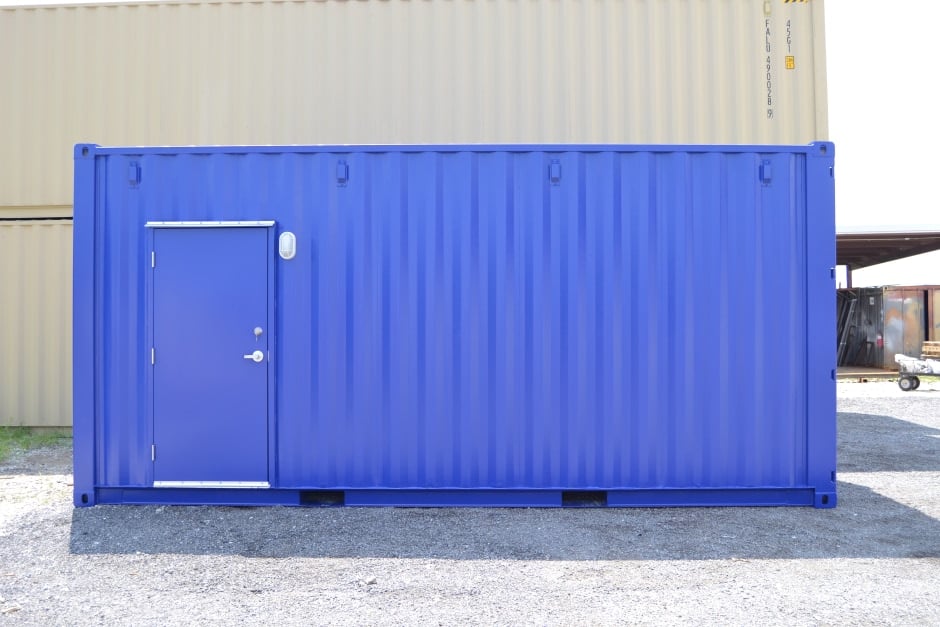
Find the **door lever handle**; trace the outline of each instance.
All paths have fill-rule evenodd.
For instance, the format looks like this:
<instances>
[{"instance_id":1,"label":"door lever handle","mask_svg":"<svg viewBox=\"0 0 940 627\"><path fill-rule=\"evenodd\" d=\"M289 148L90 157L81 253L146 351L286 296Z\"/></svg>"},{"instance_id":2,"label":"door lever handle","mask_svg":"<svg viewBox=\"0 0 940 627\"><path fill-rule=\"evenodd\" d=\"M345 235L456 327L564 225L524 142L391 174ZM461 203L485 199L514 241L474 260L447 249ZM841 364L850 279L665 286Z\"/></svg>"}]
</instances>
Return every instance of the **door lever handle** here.
<instances>
[{"instance_id":1,"label":"door lever handle","mask_svg":"<svg viewBox=\"0 0 940 627\"><path fill-rule=\"evenodd\" d=\"M244 359L248 359L258 363L262 362L264 359L264 353L260 350L255 350L253 353L244 355Z\"/></svg>"}]
</instances>

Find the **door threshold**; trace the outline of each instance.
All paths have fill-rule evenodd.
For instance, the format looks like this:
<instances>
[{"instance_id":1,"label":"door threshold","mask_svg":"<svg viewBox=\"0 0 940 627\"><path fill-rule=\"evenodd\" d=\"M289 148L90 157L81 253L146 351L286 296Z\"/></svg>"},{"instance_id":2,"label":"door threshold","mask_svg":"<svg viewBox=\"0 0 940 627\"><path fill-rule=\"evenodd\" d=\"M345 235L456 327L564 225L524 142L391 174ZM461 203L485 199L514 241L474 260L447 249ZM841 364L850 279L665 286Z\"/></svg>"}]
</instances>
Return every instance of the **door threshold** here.
<instances>
[{"instance_id":1,"label":"door threshold","mask_svg":"<svg viewBox=\"0 0 940 627\"><path fill-rule=\"evenodd\" d=\"M236 489L253 488L270 488L269 482L265 481L153 481L153 488L232 488Z\"/></svg>"}]
</instances>

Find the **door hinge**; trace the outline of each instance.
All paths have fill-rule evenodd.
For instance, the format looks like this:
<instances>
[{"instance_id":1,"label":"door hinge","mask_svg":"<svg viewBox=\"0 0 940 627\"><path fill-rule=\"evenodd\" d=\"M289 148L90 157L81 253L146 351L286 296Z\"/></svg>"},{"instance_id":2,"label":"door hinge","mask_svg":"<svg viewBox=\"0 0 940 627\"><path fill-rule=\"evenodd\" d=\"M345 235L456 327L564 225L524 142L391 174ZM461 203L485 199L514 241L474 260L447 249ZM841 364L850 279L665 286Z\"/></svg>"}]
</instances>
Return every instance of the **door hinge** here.
<instances>
[{"instance_id":1,"label":"door hinge","mask_svg":"<svg viewBox=\"0 0 940 627\"><path fill-rule=\"evenodd\" d=\"M151 267L154 268L155 268L155 251L152 251L151 256Z\"/></svg>"},{"instance_id":2,"label":"door hinge","mask_svg":"<svg viewBox=\"0 0 940 627\"><path fill-rule=\"evenodd\" d=\"M151 365L154 365L155 363L155 350L153 347L151 350Z\"/></svg>"},{"instance_id":3,"label":"door hinge","mask_svg":"<svg viewBox=\"0 0 940 627\"><path fill-rule=\"evenodd\" d=\"M152 444L151 449L151 461L154 462L155 460L155 444Z\"/></svg>"}]
</instances>

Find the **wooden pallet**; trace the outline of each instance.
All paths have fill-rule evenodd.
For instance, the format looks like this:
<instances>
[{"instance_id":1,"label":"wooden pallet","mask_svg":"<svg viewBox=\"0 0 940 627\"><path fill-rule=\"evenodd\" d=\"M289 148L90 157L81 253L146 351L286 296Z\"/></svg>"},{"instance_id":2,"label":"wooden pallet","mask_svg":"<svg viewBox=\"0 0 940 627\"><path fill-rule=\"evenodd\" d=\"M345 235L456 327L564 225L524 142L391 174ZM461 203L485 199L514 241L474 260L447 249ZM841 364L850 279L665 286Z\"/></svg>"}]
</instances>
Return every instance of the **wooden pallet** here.
<instances>
[{"instance_id":1,"label":"wooden pallet","mask_svg":"<svg viewBox=\"0 0 940 627\"><path fill-rule=\"evenodd\" d=\"M921 359L940 359L940 341L925 341L922 345L922 352Z\"/></svg>"}]
</instances>

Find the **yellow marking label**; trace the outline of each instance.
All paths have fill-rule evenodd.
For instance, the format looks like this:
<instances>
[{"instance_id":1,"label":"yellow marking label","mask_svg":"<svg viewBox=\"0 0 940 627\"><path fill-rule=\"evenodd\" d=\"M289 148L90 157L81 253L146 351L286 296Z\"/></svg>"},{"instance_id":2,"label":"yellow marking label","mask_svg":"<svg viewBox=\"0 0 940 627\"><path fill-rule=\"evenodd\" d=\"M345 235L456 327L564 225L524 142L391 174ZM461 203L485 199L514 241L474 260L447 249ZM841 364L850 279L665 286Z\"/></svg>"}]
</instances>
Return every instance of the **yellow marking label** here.
<instances>
[{"instance_id":1,"label":"yellow marking label","mask_svg":"<svg viewBox=\"0 0 940 627\"><path fill-rule=\"evenodd\" d=\"M785 56L785 66L787 70L791 70L795 69L795 56L791 56L787 55L789 56Z\"/></svg>"}]
</instances>

